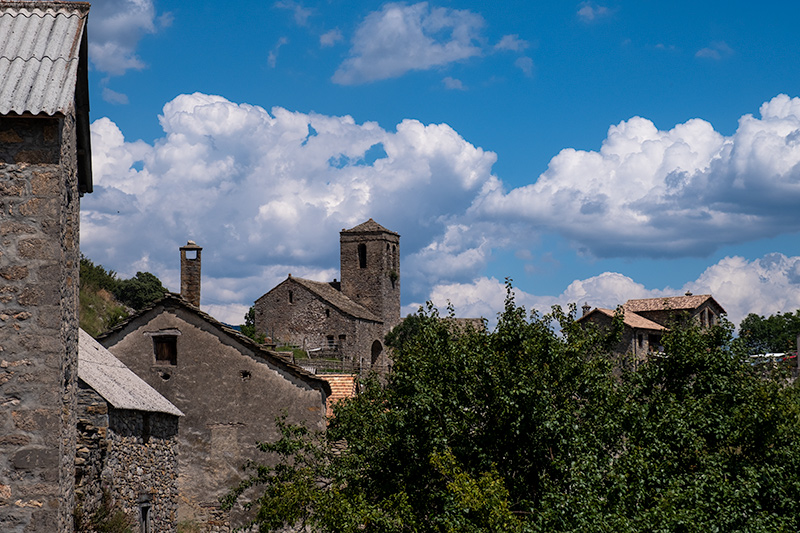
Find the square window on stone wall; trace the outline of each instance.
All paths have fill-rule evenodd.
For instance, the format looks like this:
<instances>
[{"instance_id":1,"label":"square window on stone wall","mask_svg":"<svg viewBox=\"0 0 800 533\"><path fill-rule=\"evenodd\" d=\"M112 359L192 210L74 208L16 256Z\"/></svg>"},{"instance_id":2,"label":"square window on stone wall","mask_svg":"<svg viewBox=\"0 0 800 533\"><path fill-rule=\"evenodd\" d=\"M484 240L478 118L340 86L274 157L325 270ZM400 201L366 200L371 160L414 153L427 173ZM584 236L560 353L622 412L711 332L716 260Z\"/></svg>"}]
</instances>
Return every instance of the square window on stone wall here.
<instances>
[{"instance_id":1,"label":"square window on stone wall","mask_svg":"<svg viewBox=\"0 0 800 533\"><path fill-rule=\"evenodd\" d=\"M159 336L154 336L153 340L155 359L156 363L173 365L177 365L177 336L171 336L161 335Z\"/></svg>"}]
</instances>

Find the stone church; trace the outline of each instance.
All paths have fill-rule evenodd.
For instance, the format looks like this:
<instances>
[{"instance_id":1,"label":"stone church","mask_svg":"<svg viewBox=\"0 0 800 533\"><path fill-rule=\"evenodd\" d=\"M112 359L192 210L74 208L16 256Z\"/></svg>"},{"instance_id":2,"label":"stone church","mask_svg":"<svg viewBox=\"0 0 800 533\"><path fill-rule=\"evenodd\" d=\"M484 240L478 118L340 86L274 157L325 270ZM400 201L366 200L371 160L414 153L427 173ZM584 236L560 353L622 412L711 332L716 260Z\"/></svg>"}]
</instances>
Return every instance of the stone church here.
<instances>
[{"instance_id":1,"label":"stone church","mask_svg":"<svg viewBox=\"0 0 800 533\"><path fill-rule=\"evenodd\" d=\"M302 347L314 357L338 359L350 370L385 369L390 364L383 344L385 335L400 322L400 289L399 234L385 228L370 218L365 223L340 231L340 263L341 281L321 282L291 276L255 301L255 325L258 332L264 333L275 342L286 343Z\"/></svg>"}]
</instances>

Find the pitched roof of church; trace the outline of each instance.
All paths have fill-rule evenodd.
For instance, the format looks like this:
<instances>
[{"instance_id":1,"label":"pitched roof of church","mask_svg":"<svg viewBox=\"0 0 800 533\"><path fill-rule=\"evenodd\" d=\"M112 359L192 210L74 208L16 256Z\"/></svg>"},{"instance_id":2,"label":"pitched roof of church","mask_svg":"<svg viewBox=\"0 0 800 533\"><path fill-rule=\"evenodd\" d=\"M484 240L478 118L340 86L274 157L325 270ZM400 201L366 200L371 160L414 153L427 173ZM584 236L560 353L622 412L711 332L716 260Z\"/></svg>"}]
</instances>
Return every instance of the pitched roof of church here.
<instances>
[{"instance_id":1,"label":"pitched roof of church","mask_svg":"<svg viewBox=\"0 0 800 533\"><path fill-rule=\"evenodd\" d=\"M399 234L393 231L389 230L376 222L371 218L370 219L350 229L343 229L341 233L356 233L373 232L383 232L392 234L400 236Z\"/></svg>"},{"instance_id":2,"label":"pitched roof of church","mask_svg":"<svg viewBox=\"0 0 800 533\"><path fill-rule=\"evenodd\" d=\"M638 312L668 310L691 310L696 309L710 299L720 310L725 311L713 298L709 293L703 295L691 295L629 300L623 306L626 311Z\"/></svg>"},{"instance_id":3,"label":"pitched roof of church","mask_svg":"<svg viewBox=\"0 0 800 533\"><path fill-rule=\"evenodd\" d=\"M313 281L307 279L289 276L286 281L290 280L304 287L336 308L345 313L356 318L378 322L383 322L380 318L363 306L355 302L341 292L330 285L330 283Z\"/></svg>"},{"instance_id":4,"label":"pitched roof of church","mask_svg":"<svg viewBox=\"0 0 800 533\"><path fill-rule=\"evenodd\" d=\"M123 409L165 413L177 416L184 416L181 411L133 372L84 330L79 329L78 377L93 389L114 407L118 409Z\"/></svg>"}]
</instances>

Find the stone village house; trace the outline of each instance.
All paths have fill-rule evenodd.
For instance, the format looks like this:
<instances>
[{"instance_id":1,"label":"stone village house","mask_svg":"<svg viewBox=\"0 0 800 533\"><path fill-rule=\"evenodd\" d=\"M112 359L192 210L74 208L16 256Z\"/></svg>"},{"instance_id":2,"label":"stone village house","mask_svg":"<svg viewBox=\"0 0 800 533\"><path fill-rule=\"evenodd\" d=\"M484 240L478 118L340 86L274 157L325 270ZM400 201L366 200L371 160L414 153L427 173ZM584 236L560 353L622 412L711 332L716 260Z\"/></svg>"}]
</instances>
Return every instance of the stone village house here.
<instances>
[{"instance_id":1,"label":"stone village house","mask_svg":"<svg viewBox=\"0 0 800 533\"><path fill-rule=\"evenodd\" d=\"M227 517L220 512L218 499L243 478L242 466L249 460L265 460L266 456L255 448L256 441L271 441L277 438L276 417L285 415L290 423L304 422L309 429L325 429L326 401L332 390L327 382L295 365L284 354L272 351L216 320L199 309L200 298L201 248L192 242L181 248L181 279L182 295L169 294L97 339L125 365L184 413L178 428L178 521L198 524L206 531L228 531L229 521L237 522L237 516Z\"/></svg>"},{"instance_id":2,"label":"stone village house","mask_svg":"<svg viewBox=\"0 0 800 533\"><path fill-rule=\"evenodd\" d=\"M177 527L177 439L179 419L184 414L132 372L86 332L80 329L79 345L77 419L77 447L75 471L76 519L86 526L92 514L100 508L105 498L110 498L110 503L136 522L140 532L149 533L175 531Z\"/></svg>"},{"instance_id":3,"label":"stone village house","mask_svg":"<svg viewBox=\"0 0 800 533\"><path fill-rule=\"evenodd\" d=\"M0 6L0 530L6 533L71 531L74 505L74 463L75 459L78 339L79 196L92 191L86 27L89 7L87 3L47 2L3 2Z\"/></svg>"},{"instance_id":4,"label":"stone village house","mask_svg":"<svg viewBox=\"0 0 800 533\"><path fill-rule=\"evenodd\" d=\"M383 344L385 335L400 322L400 285L399 234L385 228L370 218L365 223L340 231L340 269L341 281L321 282L290 276L257 300L254 306L256 331L265 334L276 342L286 342L303 348L316 357L324 357L342 360L344 370L387 369L391 361Z\"/></svg>"},{"instance_id":5,"label":"stone village house","mask_svg":"<svg viewBox=\"0 0 800 533\"><path fill-rule=\"evenodd\" d=\"M719 319L725 312L721 305L710 295L694 295L689 293L681 296L629 300L622 306L624 325L622 339L612 351L619 356L632 356L634 362L643 360L648 354L661 352L661 337L674 321L686 319L694 320L703 327L712 326L719 323ZM614 314L613 310L601 308L590 310L588 305L583 307L583 315L577 322L584 325L592 324L605 328L610 327Z\"/></svg>"}]
</instances>

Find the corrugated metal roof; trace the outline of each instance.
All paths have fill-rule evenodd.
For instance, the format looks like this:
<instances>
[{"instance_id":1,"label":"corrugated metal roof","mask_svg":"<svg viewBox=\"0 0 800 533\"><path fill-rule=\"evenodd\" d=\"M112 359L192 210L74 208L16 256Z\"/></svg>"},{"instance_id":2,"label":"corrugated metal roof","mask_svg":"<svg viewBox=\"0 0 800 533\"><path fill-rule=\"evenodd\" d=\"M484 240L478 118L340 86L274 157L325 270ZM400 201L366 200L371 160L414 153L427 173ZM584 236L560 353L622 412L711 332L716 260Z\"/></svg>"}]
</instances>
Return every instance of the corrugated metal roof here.
<instances>
[{"instance_id":1,"label":"corrugated metal roof","mask_svg":"<svg viewBox=\"0 0 800 533\"><path fill-rule=\"evenodd\" d=\"M17 113L45 114L66 113L74 102L82 37L85 30L89 7L88 3L58 2L1 2L0 7L0 114Z\"/></svg>"},{"instance_id":2,"label":"corrugated metal roof","mask_svg":"<svg viewBox=\"0 0 800 533\"><path fill-rule=\"evenodd\" d=\"M182 412L154 389L135 374L87 333L81 329L79 333L78 377L91 387L114 407L118 409L124 409L166 413L178 416L183 416Z\"/></svg>"}]
</instances>

